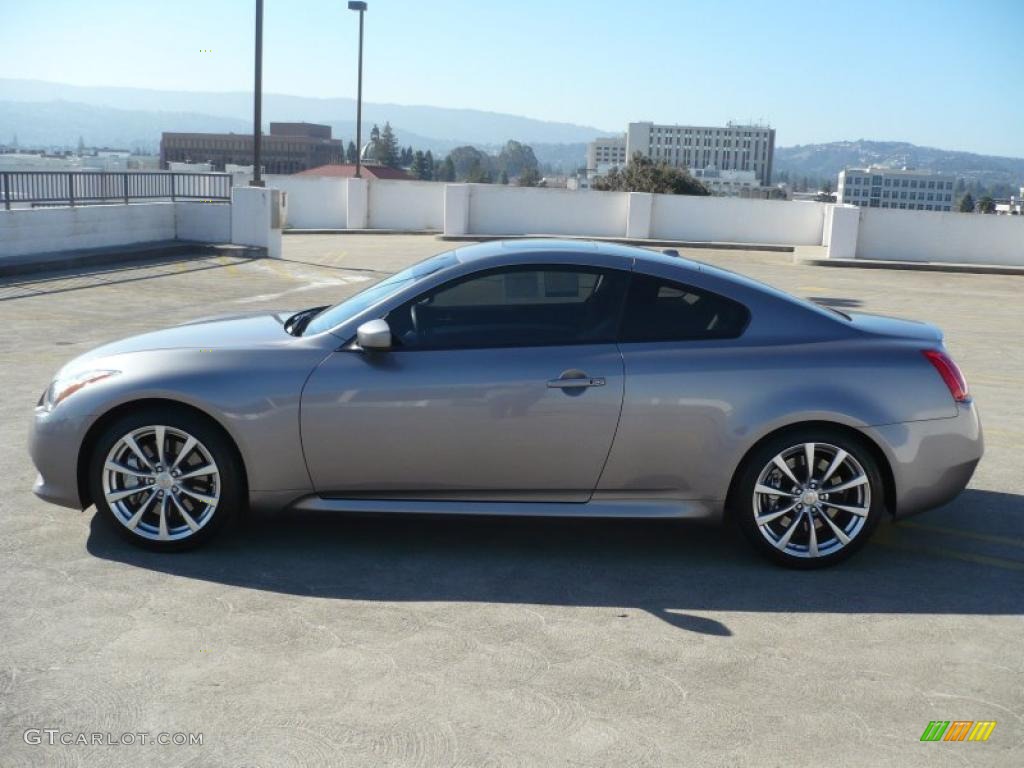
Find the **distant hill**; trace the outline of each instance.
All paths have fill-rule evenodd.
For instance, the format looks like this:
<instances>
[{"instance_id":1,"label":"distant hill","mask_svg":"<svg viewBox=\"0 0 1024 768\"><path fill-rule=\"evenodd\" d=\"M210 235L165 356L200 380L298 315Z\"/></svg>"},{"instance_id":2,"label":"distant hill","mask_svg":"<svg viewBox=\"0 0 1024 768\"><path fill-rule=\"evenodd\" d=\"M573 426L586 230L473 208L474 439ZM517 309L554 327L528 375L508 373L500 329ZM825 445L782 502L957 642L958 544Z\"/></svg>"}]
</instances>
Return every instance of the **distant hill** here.
<instances>
[{"instance_id":1,"label":"distant hill","mask_svg":"<svg viewBox=\"0 0 1024 768\"><path fill-rule=\"evenodd\" d=\"M410 135L433 137L456 143L502 144L511 138L528 143L580 143L608 132L597 128L569 123L546 121L516 115L478 110L363 102L364 124L391 122L393 126L400 126ZM124 110L199 115L245 121L252 119L252 96L250 92L230 92L222 93L166 91L132 88L86 87L39 81L0 78L0 101L37 103L61 101ZM347 120L355 114L355 101L348 98L316 98L264 93L263 112L265 121L302 121L332 123ZM0 140L8 140L5 115L0 111ZM87 144L95 142L86 135Z\"/></svg>"},{"instance_id":2,"label":"distant hill","mask_svg":"<svg viewBox=\"0 0 1024 768\"><path fill-rule=\"evenodd\" d=\"M1000 189L1015 193L1024 182L1024 159L984 155L925 147L903 142L870 141L862 140L844 141L776 148L774 168L777 173L788 173L791 178L830 179L833 184L839 171L847 167L864 167L871 165L912 168L952 174L965 179L969 184L975 182L999 194Z\"/></svg>"}]
</instances>

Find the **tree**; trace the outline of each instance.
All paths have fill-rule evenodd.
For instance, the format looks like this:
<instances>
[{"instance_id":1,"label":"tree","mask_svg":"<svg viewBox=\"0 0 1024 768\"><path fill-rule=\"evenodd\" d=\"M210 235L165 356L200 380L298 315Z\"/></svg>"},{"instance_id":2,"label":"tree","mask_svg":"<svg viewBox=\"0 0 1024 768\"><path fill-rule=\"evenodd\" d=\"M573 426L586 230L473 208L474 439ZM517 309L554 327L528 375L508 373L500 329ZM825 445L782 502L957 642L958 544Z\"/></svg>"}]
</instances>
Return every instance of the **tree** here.
<instances>
[{"instance_id":1,"label":"tree","mask_svg":"<svg viewBox=\"0 0 1024 768\"><path fill-rule=\"evenodd\" d=\"M417 150L414 154L410 164L412 173L417 179L424 180L431 180L433 171L432 162L429 162L426 155L421 151Z\"/></svg>"},{"instance_id":2,"label":"tree","mask_svg":"<svg viewBox=\"0 0 1024 768\"><path fill-rule=\"evenodd\" d=\"M691 176L687 170L670 166L664 162L657 163L637 152L624 169L614 168L605 176L597 178L592 186L598 190L627 191L706 196L711 194L705 185Z\"/></svg>"},{"instance_id":3,"label":"tree","mask_svg":"<svg viewBox=\"0 0 1024 768\"><path fill-rule=\"evenodd\" d=\"M349 141L346 152L346 161L350 164L354 164L357 160L359 151L354 142L355 141Z\"/></svg>"},{"instance_id":4,"label":"tree","mask_svg":"<svg viewBox=\"0 0 1024 768\"><path fill-rule=\"evenodd\" d=\"M427 180L433 180L436 176L436 169L435 160L431 151L427 150L425 154L425 163L428 170L428 175Z\"/></svg>"},{"instance_id":5,"label":"tree","mask_svg":"<svg viewBox=\"0 0 1024 768\"><path fill-rule=\"evenodd\" d=\"M541 176L539 172L536 168L526 168L520 175L517 182L519 187L535 187L539 185L541 181Z\"/></svg>"},{"instance_id":6,"label":"tree","mask_svg":"<svg viewBox=\"0 0 1024 768\"><path fill-rule=\"evenodd\" d=\"M959 211L965 213L973 213L975 206L975 202L971 194L968 191L961 199L959 205Z\"/></svg>"},{"instance_id":7,"label":"tree","mask_svg":"<svg viewBox=\"0 0 1024 768\"><path fill-rule=\"evenodd\" d=\"M537 159L532 148L517 141L509 140L499 153L496 159L496 168L507 172L509 176L514 177L521 176L525 170L531 169L535 171L539 168Z\"/></svg>"},{"instance_id":8,"label":"tree","mask_svg":"<svg viewBox=\"0 0 1024 768\"><path fill-rule=\"evenodd\" d=\"M824 184L822 185L821 190L827 195L831 195L833 191L833 187L830 180L825 180Z\"/></svg>"},{"instance_id":9,"label":"tree","mask_svg":"<svg viewBox=\"0 0 1024 768\"><path fill-rule=\"evenodd\" d=\"M440 181L451 182L456 181L456 169L450 153L440 165L437 173L435 173L435 178Z\"/></svg>"},{"instance_id":10,"label":"tree","mask_svg":"<svg viewBox=\"0 0 1024 768\"><path fill-rule=\"evenodd\" d=\"M452 160L454 167L454 179L467 180L471 171L476 167L478 174L492 171L492 158L474 147L467 145L454 148L447 156Z\"/></svg>"},{"instance_id":11,"label":"tree","mask_svg":"<svg viewBox=\"0 0 1024 768\"><path fill-rule=\"evenodd\" d=\"M396 138L389 122L386 122L382 131L375 124L371 132L371 140L377 161L382 165L393 168L399 167L400 159L400 152Z\"/></svg>"},{"instance_id":12,"label":"tree","mask_svg":"<svg viewBox=\"0 0 1024 768\"><path fill-rule=\"evenodd\" d=\"M996 211L996 204L993 198L989 196L984 196L978 200L977 206L980 213L987 214L994 214Z\"/></svg>"},{"instance_id":13,"label":"tree","mask_svg":"<svg viewBox=\"0 0 1024 768\"><path fill-rule=\"evenodd\" d=\"M499 183L503 185L508 185L509 179L507 172L504 170L500 171Z\"/></svg>"},{"instance_id":14,"label":"tree","mask_svg":"<svg viewBox=\"0 0 1024 768\"><path fill-rule=\"evenodd\" d=\"M487 170L483 163L478 158L470 168L466 176L466 181L470 183L493 183L493 178L489 170Z\"/></svg>"}]
</instances>

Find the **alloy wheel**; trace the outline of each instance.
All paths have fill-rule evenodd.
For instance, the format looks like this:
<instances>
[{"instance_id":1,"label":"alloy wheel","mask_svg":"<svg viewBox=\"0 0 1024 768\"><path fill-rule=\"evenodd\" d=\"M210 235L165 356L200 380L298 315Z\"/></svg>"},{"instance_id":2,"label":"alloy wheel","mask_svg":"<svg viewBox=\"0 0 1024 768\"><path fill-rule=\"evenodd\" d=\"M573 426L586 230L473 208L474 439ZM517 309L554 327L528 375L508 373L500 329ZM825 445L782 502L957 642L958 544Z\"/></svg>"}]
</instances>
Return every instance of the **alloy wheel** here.
<instances>
[{"instance_id":1,"label":"alloy wheel","mask_svg":"<svg viewBox=\"0 0 1024 768\"><path fill-rule=\"evenodd\" d=\"M107 504L117 520L135 535L154 541L178 541L189 538L210 522L216 512L221 492L220 471L209 449L195 437L182 429L161 425L150 425L134 429L117 440L108 453L102 471L102 489Z\"/></svg>"},{"instance_id":2,"label":"alloy wheel","mask_svg":"<svg viewBox=\"0 0 1024 768\"><path fill-rule=\"evenodd\" d=\"M775 548L787 555L800 558L818 558L833 554L845 548L862 532L871 508L871 482L862 464L848 451L828 443L805 442L792 446L778 453L760 472L754 487L752 503L755 523L762 536Z\"/></svg>"}]
</instances>

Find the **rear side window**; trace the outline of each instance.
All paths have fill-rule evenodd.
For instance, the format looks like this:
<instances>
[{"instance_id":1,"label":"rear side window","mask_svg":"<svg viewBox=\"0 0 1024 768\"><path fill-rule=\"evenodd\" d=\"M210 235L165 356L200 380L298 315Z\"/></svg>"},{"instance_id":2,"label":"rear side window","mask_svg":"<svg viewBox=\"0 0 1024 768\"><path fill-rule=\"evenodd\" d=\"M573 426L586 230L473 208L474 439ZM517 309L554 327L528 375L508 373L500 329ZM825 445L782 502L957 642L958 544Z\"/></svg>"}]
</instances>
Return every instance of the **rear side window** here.
<instances>
[{"instance_id":1,"label":"rear side window","mask_svg":"<svg viewBox=\"0 0 1024 768\"><path fill-rule=\"evenodd\" d=\"M691 340L728 339L740 336L749 322L750 312L741 304L723 296L661 278L635 273L629 287L620 336L621 342L645 342Z\"/></svg>"}]
</instances>

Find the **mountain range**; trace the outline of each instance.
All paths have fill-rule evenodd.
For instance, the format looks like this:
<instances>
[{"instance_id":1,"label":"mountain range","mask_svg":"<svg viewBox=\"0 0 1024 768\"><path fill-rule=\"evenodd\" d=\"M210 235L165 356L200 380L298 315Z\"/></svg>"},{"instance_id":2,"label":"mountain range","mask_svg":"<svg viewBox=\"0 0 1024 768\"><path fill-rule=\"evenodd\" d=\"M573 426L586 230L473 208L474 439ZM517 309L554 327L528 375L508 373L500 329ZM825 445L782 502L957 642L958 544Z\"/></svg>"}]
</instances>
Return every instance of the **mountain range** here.
<instances>
[{"instance_id":1,"label":"mountain range","mask_svg":"<svg viewBox=\"0 0 1024 768\"><path fill-rule=\"evenodd\" d=\"M1024 183L1024 158L1001 157L924 147L905 142L860 140L844 141L776 148L774 166L777 173L788 173L790 178L831 179L834 184L836 175L842 169L878 165L897 168L904 167L950 174L963 178L968 185L979 184L995 195L1019 194L1019 189Z\"/></svg>"},{"instance_id":2,"label":"mountain range","mask_svg":"<svg viewBox=\"0 0 1024 768\"><path fill-rule=\"evenodd\" d=\"M154 151L162 131L202 131L251 132L252 94L247 92L222 93L167 91L133 88L76 86L43 81L0 78L0 142L16 134L22 146L75 146L80 135L88 145L113 145ZM468 144L493 150L512 138L532 145L539 155L579 157L582 163L585 142L610 132L593 127L479 110L363 102L364 137L373 124L391 123L401 144L442 154L457 146ZM264 93L262 108L264 121L304 121L331 124L334 136L348 141L355 138L355 99L346 98L316 98Z\"/></svg>"},{"instance_id":3,"label":"mountain range","mask_svg":"<svg viewBox=\"0 0 1024 768\"><path fill-rule=\"evenodd\" d=\"M69 85L44 81L0 78L0 144L16 136L21 146L76 147L80 136L89 146L114 146L155 153L162 131L251 133L252 95L247 92L218 93ZM478 110L363 102L364 138L372 125L390 121L400 144L442 155L459 145L470 145L492 153L511 138L531 145L539 161L568 172L584 164L586 143L596 137L623 132L624 125L615 132L572 123L546 121L516 115ZM906 142L859 140L776 148L774 167L779 175L792 179L831 180L843 167L862 167L872 164L946 172L1006 194L1024 184L1024 159L982 155L917 146ZM354 99L302 97L282 94L264 94L263 105L264 121L304 121L330 124L336 137L349 142L355 137Z\"/></svg>"}]
</instances>

